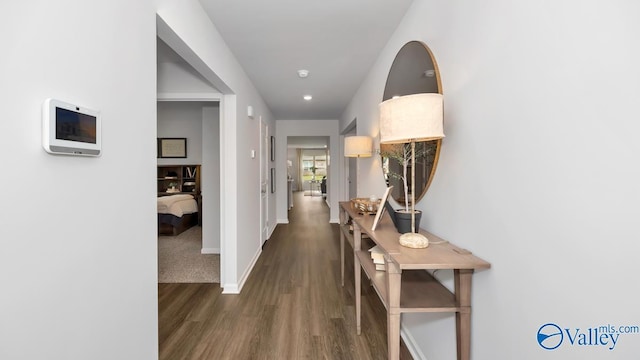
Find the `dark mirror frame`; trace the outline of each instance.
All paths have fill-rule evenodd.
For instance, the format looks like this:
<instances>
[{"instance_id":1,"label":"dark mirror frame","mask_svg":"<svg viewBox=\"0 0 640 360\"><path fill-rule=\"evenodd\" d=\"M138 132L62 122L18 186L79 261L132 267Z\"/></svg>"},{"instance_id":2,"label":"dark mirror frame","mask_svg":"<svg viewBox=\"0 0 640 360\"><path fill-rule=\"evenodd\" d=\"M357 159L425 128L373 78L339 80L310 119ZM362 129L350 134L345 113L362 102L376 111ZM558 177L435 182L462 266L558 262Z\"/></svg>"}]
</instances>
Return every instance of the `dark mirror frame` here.
<instances>
[{"instance_id":1,"label":"dark mirror frame","mask_svg":"<svg viewBox=\"0 0 640 360\"><path fill-rule=\"evenodd\" d=\"M387 100L395 96L401 96L419 93L442 93L441 78L436 60L429 48L422 41L410 41L400 49L393 62L387 78L382 101ZM434 176L439 157L442 140L432 140L434 141L420 142L416 143L416 154L425 154L416 158L416 204L424 196ZM399 204L404 204L404 187L402 181L396 177L390 175L385 171L402 172L402 164L397 160L383 156L383 154L393 151L393 147L403 146L402 144L392 145L381 143L380 147L383 172L387 186L391 185L395 186L391 195ZM411 179L408 179L408 187L411 188Z\"/></svg>"}]
</instances>

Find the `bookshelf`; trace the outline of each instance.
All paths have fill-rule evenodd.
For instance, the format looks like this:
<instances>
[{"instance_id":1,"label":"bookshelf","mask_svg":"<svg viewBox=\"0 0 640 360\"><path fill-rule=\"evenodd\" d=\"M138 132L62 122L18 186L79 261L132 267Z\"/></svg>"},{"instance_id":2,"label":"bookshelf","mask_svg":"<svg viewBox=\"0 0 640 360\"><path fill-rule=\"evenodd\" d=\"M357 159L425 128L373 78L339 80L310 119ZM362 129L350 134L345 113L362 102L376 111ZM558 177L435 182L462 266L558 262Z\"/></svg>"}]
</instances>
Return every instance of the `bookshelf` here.
<instances>
[{"instance_id":1,"label":"bookshelf","mask_svg":"<svg viewBox=\"0 0 640 360\"><path fill-rule=\"evenodd\" d=\"M161 196L177 194L192 194L197 199L200 193L200 165L164 165L157 167L157 188L158 196Z\"/></svg>"},{"instance_id":2,"label":"bookshelf","mask_svg":"<svg viewBox=\"0 0 640 360\"><path fill-rule=\"evenodd\" d=\"M189 194L193 195L198 205L198 224L202 225L202 208L200 180L200 165L163 165L157 167L157 192L158 196L165 196L179 194Z\"/></svg>"}]
</instances>

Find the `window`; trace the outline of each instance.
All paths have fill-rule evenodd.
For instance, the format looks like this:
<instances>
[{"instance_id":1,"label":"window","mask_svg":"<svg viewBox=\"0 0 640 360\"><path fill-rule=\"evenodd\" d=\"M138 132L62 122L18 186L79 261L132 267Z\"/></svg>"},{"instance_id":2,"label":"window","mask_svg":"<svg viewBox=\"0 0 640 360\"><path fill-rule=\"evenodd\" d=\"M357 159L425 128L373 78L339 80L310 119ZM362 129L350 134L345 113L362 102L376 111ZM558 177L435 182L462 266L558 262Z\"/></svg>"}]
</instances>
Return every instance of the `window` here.
<instances>
[{"instance_id":1,"label":"window","mask_svg":"<svg viewBox=\"0 0 640 360\"><path fill-rule=\"evenodd\" d=\"M302 180L305 182L312 180L320 180L327 175L327 158L326 154L317 155L312 152L307 153L305 150L302 156Z\"/></svg>"}]
</instances>

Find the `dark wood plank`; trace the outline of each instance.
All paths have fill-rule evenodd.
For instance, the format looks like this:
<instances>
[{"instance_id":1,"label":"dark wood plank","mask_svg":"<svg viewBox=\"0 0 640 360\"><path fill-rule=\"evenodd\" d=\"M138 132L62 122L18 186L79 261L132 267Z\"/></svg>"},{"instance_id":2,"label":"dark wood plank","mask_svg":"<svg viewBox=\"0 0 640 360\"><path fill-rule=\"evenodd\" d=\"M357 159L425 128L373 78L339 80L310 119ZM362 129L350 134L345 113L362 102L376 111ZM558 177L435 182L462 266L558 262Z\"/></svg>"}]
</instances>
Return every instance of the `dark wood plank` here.
<instances>
[{"instance_id":1,"label":"dark wood plank","mask_svg":"<svg viewBox=\"0 0 640 360\"><path fill-rule=\"evenodd\" d=\"M263 252L240 295L222 295L218 284L159 284L159 327L160 359L382 359L386 359L387 352L386 331L386 311L368 281L363 281L362 323L363 329L362 335L356 335L353 278L353 256L347 256L344 287L340 287L339 236L338 224L329 224L329 209L321 197L305 197L296 192L294 206L290 213L290 224L278 226L264 247ZM408 349L402 345L401 360L411 359Z\"/></svg>"}]
</instances>

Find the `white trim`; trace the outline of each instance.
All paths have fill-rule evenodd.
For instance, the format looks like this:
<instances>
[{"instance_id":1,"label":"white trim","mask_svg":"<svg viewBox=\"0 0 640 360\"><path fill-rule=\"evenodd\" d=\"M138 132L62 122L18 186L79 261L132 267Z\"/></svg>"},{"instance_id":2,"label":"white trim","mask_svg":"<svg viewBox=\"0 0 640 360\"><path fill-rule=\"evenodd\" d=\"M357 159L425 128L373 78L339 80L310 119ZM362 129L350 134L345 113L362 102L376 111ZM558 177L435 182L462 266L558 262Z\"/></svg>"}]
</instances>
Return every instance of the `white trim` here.
<instances>
[{"instance_id":1,"label":"white trim","mask_svg":"<svg viewBox=\"0 0 640 360\"><path fill-rule=\"evenodd\" d=\"M239 294L240 292L240 291L237 284L225 284L221 286L223 289L222 294Z\"/></svg>"},{"instance_id":2,"label":"white trim","mask_svg":"<svg viewBox=\"0 0 640 360\"><path fill-rule=\"evenodd\" d=\"M277 224L274 224L274 225L270 227L268 234L267 239L270 239L277 226Z\"/></svg>"},{"instance_id":3,"label":"white trim","mask_svg":"<svg viewBox=\"0 0 640 360\"><path fill-rule=\"evenodd\" d=\"M277 222L279 224L289 224L289 223L288 219L278 219Z\"/></svg>"},{"instance_id":4,"label":"white trim","mask_svg":"<svg viewBox=\"0 0 640 360\"><path fill-rule=\"evenodd\" d=\"M339 219L330 219L329 222L332 223L339 223Z\"/></svg>"},{"instance_id":5,"label":"white trim","mask_svg":"<svg viewBox=\"0 0 640 360\"><path fill-rule=\"evenodd\" d=\"M252 271L254 267L262 252L262 248L260 247L259 247L256 253L251 261L249 265L245 270L245 271L240 278L239 283L239 290L241 291L245 283Z\"/></svg>"},{"instance_id":6,"label":"white trim","mask_svg":"<svg viewBox=\"0 0 640 360\"><path fill-rule=\"evenodd\" d=\"M219 93L157 93L157 101L219 101L223 95Z\"/></svg>"},{"instance_id":7,"label":"white trim","mask_svg":"<svg viewBox=\"0 0 640 360\"><path fill-rule=\"evenodd\" d=\"M254 267L262 252L261 246L256 253L240 279L239 283L235 284L226 284L223 286L223 290L222 294L240 294L241 291L245 283L252 271Z\"/></svg>"},{"instance_id":8,"label":"white trim","mask_svg":"<svg viewBox=\"0 0 640 360\"><path fill-rule=\"evenodd\" d=\"M201 250L201 254L220 254L220 248L202 248Z\"/></svg>"},{"instance_id":9,"label":"white trim","mask_svg":"<svg viewBox=\"0 0 640 360\"><path fill-rule=\"evenodd\" d=\"M401 337L405 344L413 359L420 360L428 360L424 354L421 350L417 342L406 327L403 325L401 325L401 331L400 329Z\"/></svg>"},{"instance_id":10,"label":"white trim","mask_svg":"<svg viewBox=\"0 0 640 360\"><path fill-rule=\"evenodd\" d=\"M237 272L237 216L237 151L236 147L237 139L237 131L235 122L236 116L236 95L224 95L223 99L220 103L221 119L220 157L221 165L220 177L221 197L221 210L224 215L221 219L221 239L220 243L222 255L220 263L221 265L221 283L227 283L231 284L232 288L239 290L237 286L238 281ZM226 289L223 293L233 293Z\"/></svg>"}]
</instances>

